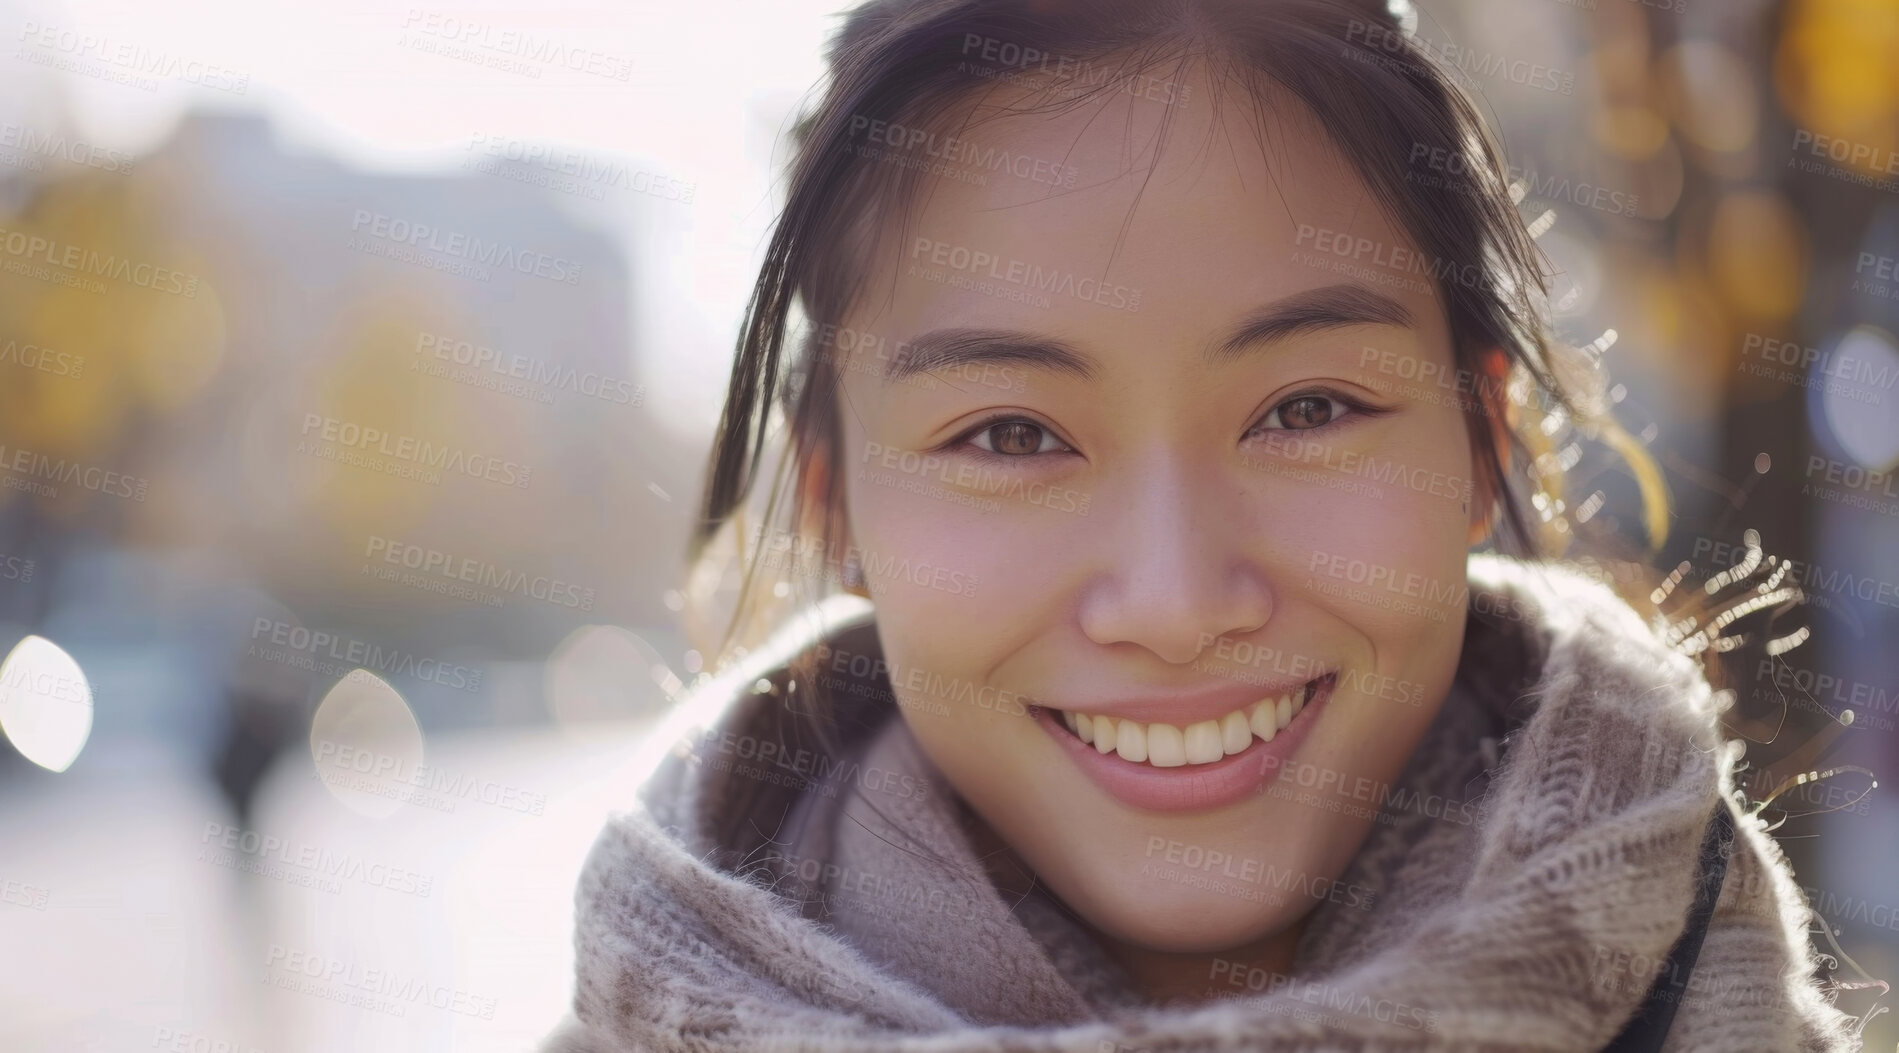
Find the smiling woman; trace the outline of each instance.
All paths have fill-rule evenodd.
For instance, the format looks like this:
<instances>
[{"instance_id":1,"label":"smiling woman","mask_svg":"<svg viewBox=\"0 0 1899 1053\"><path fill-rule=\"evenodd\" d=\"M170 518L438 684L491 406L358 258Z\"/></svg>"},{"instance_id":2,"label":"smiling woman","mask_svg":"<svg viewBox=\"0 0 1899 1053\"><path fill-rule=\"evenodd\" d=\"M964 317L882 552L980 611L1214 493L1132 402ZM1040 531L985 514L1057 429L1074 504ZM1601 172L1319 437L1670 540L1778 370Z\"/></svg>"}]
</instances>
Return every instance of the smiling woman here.
<instances>
[{"instance_id":1,"label":"smiling woman","mask_svg":"<svg viewBox=\"0 0 1899 1053\"><path fill-rule=\"evenodd\" d=\"M1378 5L1310 0L1100 3L892 0L855 9L833 46L828 92L799 126L788 196L746 319L707 491L700 554L739 523L773 445L785 447L723 675L683 712L638 810L603 833L580 889L578 1017L554 1048L1317 1049L1846 1048L1850 1031L1815 986L1796 893L1772 840L1729 801L1734 763L1706 677L1604 584L1546 554L1522 504L1561 482L1535 444L1566 420L1627 451L1586 360L1547 337L1539 261L1475 112ZM1457 156L1465 183L1410 178L1416 156ZM813 601L776 579L851 594L781 614L768 597ZM794 307L809 328L788 352Z\"/></svg>"}]
</instances>

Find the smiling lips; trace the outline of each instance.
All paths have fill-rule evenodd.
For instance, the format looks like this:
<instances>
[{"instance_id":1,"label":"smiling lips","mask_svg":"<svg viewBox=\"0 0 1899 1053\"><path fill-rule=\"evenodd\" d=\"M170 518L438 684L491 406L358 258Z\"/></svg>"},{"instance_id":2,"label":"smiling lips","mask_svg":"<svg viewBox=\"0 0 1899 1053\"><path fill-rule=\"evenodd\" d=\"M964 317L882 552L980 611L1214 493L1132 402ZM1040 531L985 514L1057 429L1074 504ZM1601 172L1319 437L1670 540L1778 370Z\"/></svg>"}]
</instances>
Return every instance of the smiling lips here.
<instances>
[{"instance_id":1,"label":"smiling lips","mask_svg":"<svg viewBox=\"0 0 1899 1053\"><path fill-rule=\"evenodd\" d=\"M1100 754L1115 753L1124 760L1164 768L1211 763L1247 750L1256 738L1270 743L1303 709L1318 686L1316 680L1274 697L1266 697L1217 719L1200 721L1183 727L1161 722L1142 723L1133 720L1061 710L1062 722L1083 742L1092 744Z\"/></svg>"},{"instance_id":2,"label":"smiling lips","mask_svg":"<svg viewBox=\"0 0 1899 1053\"><path fill-rule=\"evenodd\" d=\"M1090 781L1126 807L1149 812L1198 812L1234 805L1258 796L1282 771L1327 709L1339 677L1334 672L1187 726L1036 706L1033 718ZM1145 716L1168 711L1194 716L1220 711L1210 697L1143 700L1120 708Z\"/></svg>"}]
</instances>

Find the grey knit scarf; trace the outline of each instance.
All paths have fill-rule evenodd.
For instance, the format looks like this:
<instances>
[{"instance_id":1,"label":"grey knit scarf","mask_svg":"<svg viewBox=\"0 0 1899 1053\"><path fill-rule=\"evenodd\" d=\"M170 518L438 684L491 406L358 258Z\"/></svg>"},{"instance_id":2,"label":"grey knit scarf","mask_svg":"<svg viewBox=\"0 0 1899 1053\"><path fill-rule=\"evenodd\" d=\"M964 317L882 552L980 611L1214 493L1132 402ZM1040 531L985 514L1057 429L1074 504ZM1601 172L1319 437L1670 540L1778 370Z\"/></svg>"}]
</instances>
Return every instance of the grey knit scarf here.
<instances>
[{"instance_id":1,"label":"grey knit scarf","mask_svg":"<svg viewBox=\"0 0 1899 1053\"><path fill-rule=\"evenodd\" d=\"M1367 798L1378 819L1347 872L1319 887L1208 866L1200 876L1260 893L1317 899L1289 976L1215 963L1208 979L1223 995L1195 1005L1146 1005L1072 914L1050 894L997 879L995 861L978 855L958 799L922 756L875 678L807 680L799 697L785 664L816 649L843 673L875 648L874 624L829 607L702 692L667 729L637 808L612 818L592 850L577 893L575 1014L545 1043L548 1053L666 1050L1028 1051L1599 1050L1614 1037L1658 981L1677 1007L1667 1050L1856 1050L1855 1030L1817 986L1805 904L1772 837L1730 803L1737 750L1720 741L1710 690L1697 664L1666 647L1614 593L1572 570L1493 557L1471 558L1471 618L1457 684L1399 781ZM1739 833L1693 973L1675 977L1664 967L1692 905L1702 833L1716 807L1730 808ZM786 715L811 703L814 682L843 732L837 742L810 741ZM1278 779L1285 792L1298 792L1291 767Z\"/></svg>"}]
</instances>

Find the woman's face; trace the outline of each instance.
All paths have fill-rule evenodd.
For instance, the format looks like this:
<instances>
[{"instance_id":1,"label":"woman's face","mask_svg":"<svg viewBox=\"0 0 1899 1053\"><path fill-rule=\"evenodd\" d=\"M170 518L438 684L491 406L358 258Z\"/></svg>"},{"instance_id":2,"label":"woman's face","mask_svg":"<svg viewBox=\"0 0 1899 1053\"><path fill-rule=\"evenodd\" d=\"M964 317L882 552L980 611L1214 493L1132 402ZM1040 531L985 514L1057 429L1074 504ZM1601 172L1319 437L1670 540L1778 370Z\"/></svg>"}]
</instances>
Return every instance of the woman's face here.
<instances>
[{"instance_id":1,"label":"woman's face","mask_svg":"<svg viewBox=\"0 0 1899 1053\"><path fill-rule=\"evenodd\" d=\"M1273 938L1325 899L1369 907L1364 891L1334 884L1450 685L1462 641L1466 552L1473 535L1472 453L1461 408L1486 382L1459 378L1427 261L1385 217L1356 174L1293 103L1277 104L1266 149L1236 88L1217 109L1204 83L1178 108L1123 92L1059 116L1019 115L980 126L963 156L1011 159L924 184L913 226L889 235L861 303L829 342L843 366L838 411L848 536L866 576L901 712L927 754L974 810L1073 908L1107 936L1156 951L1211 952ZM1174 123L1150 177L1155 134L1164 115Z\"/></svg>"}]
</instances>

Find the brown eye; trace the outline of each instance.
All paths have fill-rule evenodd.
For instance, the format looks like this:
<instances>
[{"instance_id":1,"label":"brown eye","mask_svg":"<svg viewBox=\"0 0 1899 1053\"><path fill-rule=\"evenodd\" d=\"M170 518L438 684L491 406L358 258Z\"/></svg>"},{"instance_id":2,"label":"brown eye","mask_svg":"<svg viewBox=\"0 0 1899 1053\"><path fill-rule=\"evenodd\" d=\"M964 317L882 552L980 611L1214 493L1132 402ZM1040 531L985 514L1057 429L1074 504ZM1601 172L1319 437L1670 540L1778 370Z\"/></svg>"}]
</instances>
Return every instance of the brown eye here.
<instances>
[{"instance_id":1,"label":"brown eye","mask_svg":"<svg viewBox=\"0 0 1899 1053\"><path fill-rule=\"evenodd\" d=\"M1009 420L993 424L974 434L970 439L977 447L1004 456L1026 456L1064 448L1047 429L1027 420Z\"/></svg>"},{"instance_id":2,"label":"brown eye","mask_svg":"<svg viewBox=\"0 0 1899 1053\"><path fill-rule=\"evenodd\" d=\"M1037 451L1041 445L1042 429L1026 422L1011 422L998 425L991 429L993 447L997 452L1012 455L1027 455Z\"/></svg>"},{"instance_id":3,"label":"brown eye","mask_svg":"<svg viewBox=\"0 0 1899 1053\"><path fill-rule=\"evenodd\" d=\"M1307 430L1323 426L1334 418L1332 399L1317 395L1307 395L1288 400L1277 407L1274 414L1280 420L1282 427L1291 430Z\"/></svg>"}]
</instances>

